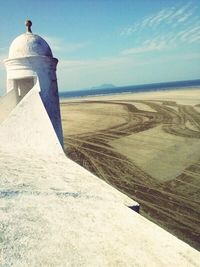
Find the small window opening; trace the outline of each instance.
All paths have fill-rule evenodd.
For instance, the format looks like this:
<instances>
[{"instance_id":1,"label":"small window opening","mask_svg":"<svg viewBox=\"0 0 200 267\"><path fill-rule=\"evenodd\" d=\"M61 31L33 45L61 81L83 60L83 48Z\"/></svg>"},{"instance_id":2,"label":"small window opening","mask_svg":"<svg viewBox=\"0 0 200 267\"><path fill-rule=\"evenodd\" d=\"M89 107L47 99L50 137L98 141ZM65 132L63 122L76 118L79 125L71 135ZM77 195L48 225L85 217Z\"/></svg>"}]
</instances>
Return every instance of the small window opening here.
<instances>
[{"instance_id":1,"label":"small window opening","mask_svg":"<svg viewBox=\"0 0 200 267\"><path fill-rule=\"evenodd\" d=\"M21 91L19 87L18 90L18 96L21 96Z\"/></svg>"}]
</instances>

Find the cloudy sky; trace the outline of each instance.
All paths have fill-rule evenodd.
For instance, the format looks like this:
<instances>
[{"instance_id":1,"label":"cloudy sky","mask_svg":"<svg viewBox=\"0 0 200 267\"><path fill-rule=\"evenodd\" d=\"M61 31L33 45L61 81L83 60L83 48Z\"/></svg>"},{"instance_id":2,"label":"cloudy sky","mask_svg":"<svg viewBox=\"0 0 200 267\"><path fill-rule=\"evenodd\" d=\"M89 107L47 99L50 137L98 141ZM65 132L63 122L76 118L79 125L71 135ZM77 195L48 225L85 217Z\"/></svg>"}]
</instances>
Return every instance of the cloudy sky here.
<instances>
[{"instance_id":1,"label":"cloudy sky","mask_svg":"<svg viewBox=\"0 0 200 267\"><path fill-rule=\"evenodd\" d=\"M32 32L42 36L51 46L54 56L59 59L58 72L59 91L82 89L107 83L118 86L170 81L200 79L200 0L187 1L183 0L56 0L28 0L7 0L1 2L0 31L0 60L7 58L9 47L13 39L25 31L24 22L28 17L33 23ZM0 63L0 90L2 91L5 87L6 74L3 63Z\"/></svg>"}]
</instances>

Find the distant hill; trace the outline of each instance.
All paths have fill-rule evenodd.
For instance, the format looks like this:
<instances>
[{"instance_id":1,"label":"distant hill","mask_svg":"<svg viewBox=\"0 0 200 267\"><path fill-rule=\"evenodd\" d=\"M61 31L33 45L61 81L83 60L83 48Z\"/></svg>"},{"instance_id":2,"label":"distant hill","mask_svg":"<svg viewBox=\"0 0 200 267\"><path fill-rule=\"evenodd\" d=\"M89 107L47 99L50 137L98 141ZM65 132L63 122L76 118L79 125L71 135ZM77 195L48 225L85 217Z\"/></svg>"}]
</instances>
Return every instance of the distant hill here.
<instances>
[{"instance_id":1,"label":"distant hill","mask_svg":"<svg viewBox=\"0 0 200 267\"><path fill-rule=\"evenodd\" d=\"M124 86L115 86L111 84L105 84L95 87L74 91L68 91L60 92L59 94L61 98L74 97L80 97L92 95L109 94L123 93L128 92L128 93L135 92L142 92L159 91L168 90L181 89L185 87L196 87L200 88L200 79L197 80L181 81L166 82L149 84L128 85Z\"/></svg>"}]
</instances>

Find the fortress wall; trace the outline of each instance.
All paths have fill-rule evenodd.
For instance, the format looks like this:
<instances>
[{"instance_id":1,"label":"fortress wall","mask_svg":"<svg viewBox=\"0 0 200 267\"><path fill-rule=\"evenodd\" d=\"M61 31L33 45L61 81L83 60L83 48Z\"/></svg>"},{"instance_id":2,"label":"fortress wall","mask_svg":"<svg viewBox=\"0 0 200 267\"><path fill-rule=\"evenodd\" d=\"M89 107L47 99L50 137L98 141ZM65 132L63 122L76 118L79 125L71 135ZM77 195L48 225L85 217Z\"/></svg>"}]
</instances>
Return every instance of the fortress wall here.
<instances>
[{"instance_id":1,"label":"fortress wall","mask_svg":"<svg viewBox=\"0 0 200 267\"><path fill-rule=\"evenodd\" d=\"M25 78L21 79L13 79L12 82L12 90L11 90L5 95L1 97L0 98L0 123L4 121L8 116L9 114L17 105L32 88L33 88L34 84L34 80L30 78Z\"/></svg>"},{"instance_id":2,"label":"fortress wall","mask_svg":"<svg viewBox=\"0 0 200 267\"><path fill-rule=\"evenodd\" d=\"M16 89L14 89L8 93L4 96L0 98L0 123L4 121L8 116L9 114L21 100L21 99L18 94L18 90Z\"/></svg>"},{"instance_id":3,"label":"fortress wall","mask_svg":"<svg viewBox=\"0 0 200 267\"><path fill-rule=\"evenodd\" d=\"M138 214L132 211L124 205L124 198L121 193L65 157L51 159L34 155L13 155L11 150L10 154L0 153L0 157L4 159L0 161L0 207L0 226L3 231L0 243L2 266L86 266L127 267L131 266L148 267L167 267L171 266L192 267L199 266L200 254L196 250Z\"/></svg>"},{"instance_id":4,"label":"fortress wall","mask_svg":"<svg viewBox=\"0 0 200 267\"><path fill-rule=\"evenodd\" d=\"M8 115L6 119L0 125L0 151L11 151L16 154L22 152L32 153L36 155L40 154L57 156L59 154L64 154L61 146L53 128L52 124L46 111L40 96L39 91L38 84L36 84L24 97L22 100L16 97L16 101L12 105L13 110L9 109L10 113L7 111L6 115ZM14 109L14 104L17 105Z\"/></svg>"}]
</instances>

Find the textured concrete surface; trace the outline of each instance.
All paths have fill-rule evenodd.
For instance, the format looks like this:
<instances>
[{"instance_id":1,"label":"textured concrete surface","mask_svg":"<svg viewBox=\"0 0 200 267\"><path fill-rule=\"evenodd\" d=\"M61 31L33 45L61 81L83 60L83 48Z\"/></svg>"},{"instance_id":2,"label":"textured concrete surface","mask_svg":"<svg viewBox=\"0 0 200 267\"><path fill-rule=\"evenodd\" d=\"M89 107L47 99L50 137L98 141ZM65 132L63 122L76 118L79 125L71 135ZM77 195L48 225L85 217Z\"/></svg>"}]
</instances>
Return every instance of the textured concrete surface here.
<instances>
[{"instance_id":1,"label":"textured concrete surface","mask_svg":"<svg viewBox=\"0 0 200 267\"><path fill-rule=\"evenodd\" d=\"M197 251L141 216L126 206L138 205L135 202L65 157L63 153L39 95L37 91L31 90L17 106L1 126L0 147L0 266L110 266L188 266L198 266L200 259L200 255Z\"/></svg>"},{"instance_id":2,"label":"textured concrete surface","mask_svg":"<svg viewBox=\"0 0 200 267\"><path fill-rule=\"evenodd\" d=\"M18 93L17 89L14 89L8 93L0 98L0 123L4 121L8 116L9 114L15 107L20 101L21 100L19 96L18 97Z\"/></svg>"},{"instance_id":3,"label":"textured concrete surface","mask_svg":"<svg viewBox=\"0 0 200 267\"><path fill-rule=\"evenodd\" d=\"M35 155L40 154L54 155L56 157L58 154L63 153L59 142L54 131L51 123L44 107L41 100L37 87L34 87L22 100L16 107L9 115L7 119L0 125L0 148L5 151L15 151L15 153L23 153L27 152L31 153Z\"/></svg>"},{"instance_id":4,"label":"textured concrete surface","mask_svg":"<svg viewBox=\"0 0 200 267\"><path fill-rule=\"evenodd\" d=\"M200 256L198 252L125 206L130 201L126 197L71 161L63 157L55 160L47 158L39 158L26 154L22 157L10 154L1 153L0 213L0 236L1 266L176 266L198 266Z\"/></svg>"}]
</instances>

